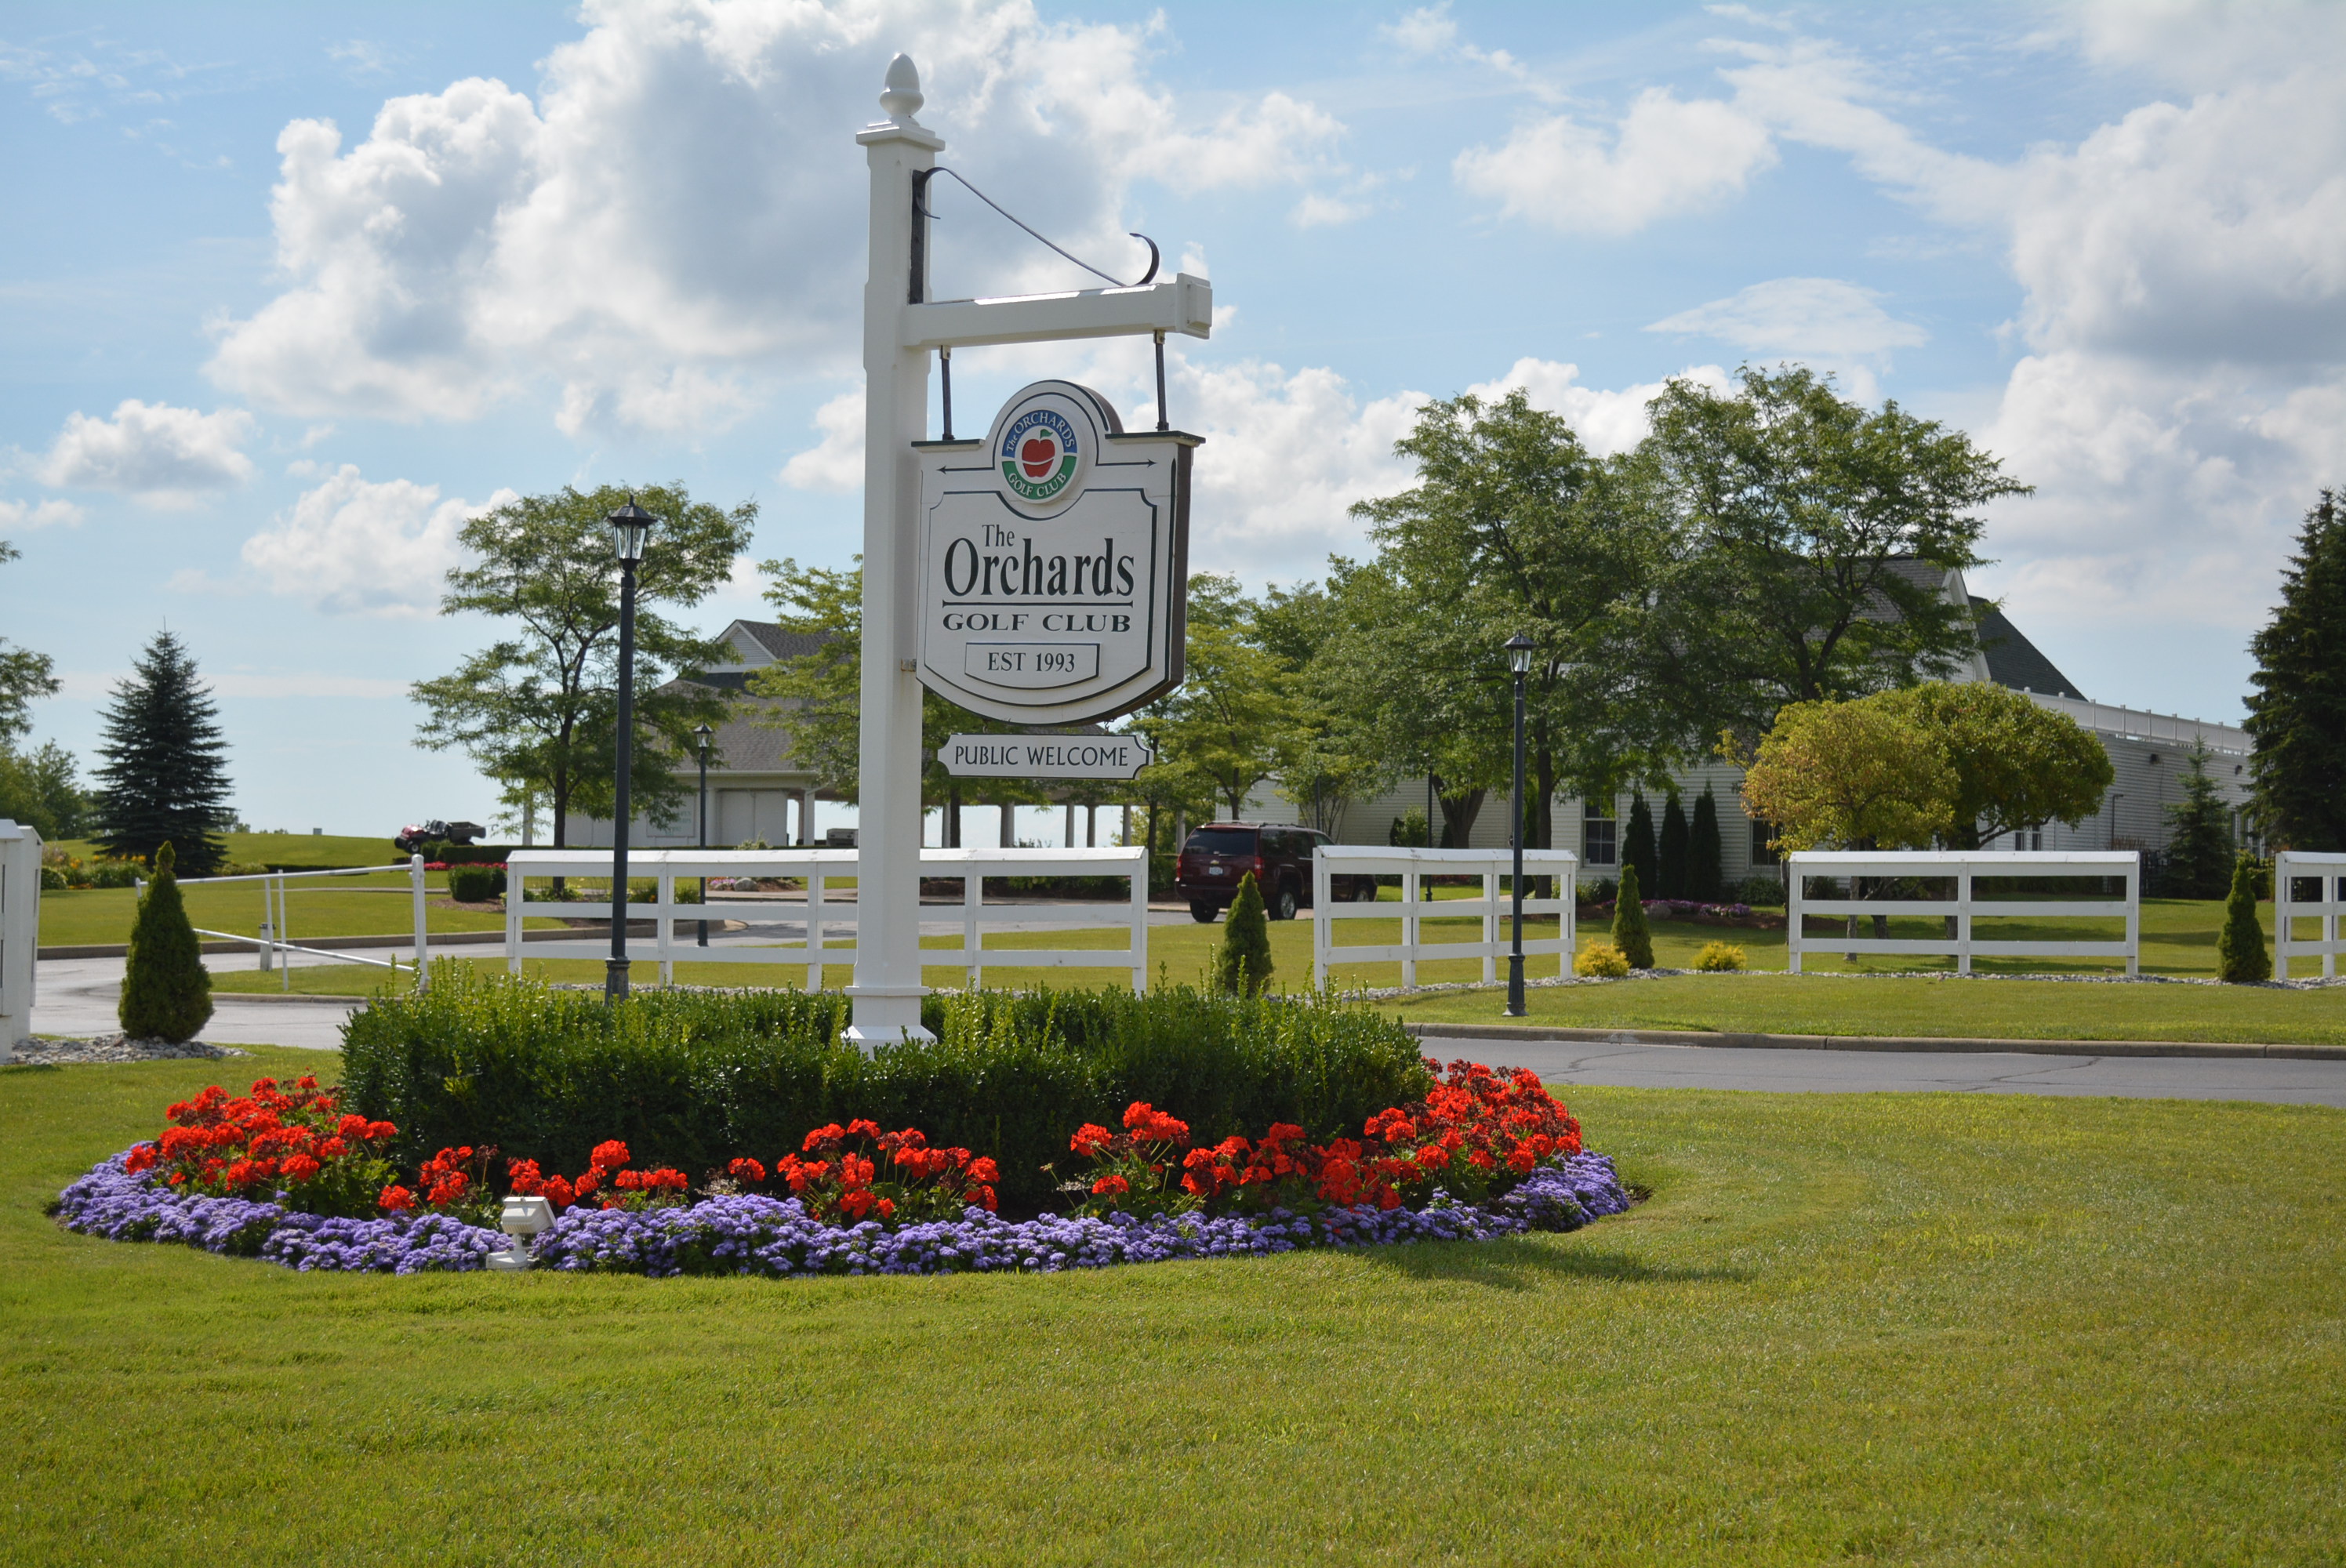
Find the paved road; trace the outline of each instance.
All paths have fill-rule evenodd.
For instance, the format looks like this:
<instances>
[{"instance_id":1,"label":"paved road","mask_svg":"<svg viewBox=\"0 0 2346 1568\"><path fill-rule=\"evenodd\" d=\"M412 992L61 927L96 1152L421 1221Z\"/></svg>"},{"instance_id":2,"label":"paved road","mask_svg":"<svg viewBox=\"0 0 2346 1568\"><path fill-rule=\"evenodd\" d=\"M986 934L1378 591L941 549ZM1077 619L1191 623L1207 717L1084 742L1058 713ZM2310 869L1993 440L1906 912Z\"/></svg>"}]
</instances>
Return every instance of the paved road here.
<instances>
[{"instance_id":1,"label":"paved road","mask_svg":"<svg viewBox=\"0 0 2346 1568\"><path fill-rule=\"evenodd\" d=\"M2346 1062L2222 1058L2062 1056L2025 1054L1874 1052L1602 1044L1583 1042L1443 1038L1423 1043L1427 1054L1531 1067L1551 1082L1630 1086L1830 1093L1918 1091L2244 1100L2346 1107Z\"/></svg>"}]
</instances>

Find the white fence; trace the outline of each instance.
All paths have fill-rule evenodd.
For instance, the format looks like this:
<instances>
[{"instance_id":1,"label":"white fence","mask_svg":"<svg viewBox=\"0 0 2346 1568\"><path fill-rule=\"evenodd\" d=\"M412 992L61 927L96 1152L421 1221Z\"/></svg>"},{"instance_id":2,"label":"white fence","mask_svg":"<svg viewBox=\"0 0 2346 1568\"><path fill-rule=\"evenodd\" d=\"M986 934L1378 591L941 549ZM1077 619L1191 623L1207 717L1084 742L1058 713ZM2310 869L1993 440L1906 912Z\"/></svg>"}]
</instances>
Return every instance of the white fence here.
<instances>
[{"instance_id":1,"label":"white fence","mask_svg":"<svg viewBox=\"0 0 2346 1568\"><path fill-rule=\"evenodd\" d=\"M628 906L631 920L651 919L652 933L627 939L630 960L658 962L662 983L670 983L677 962L805 965L808 989L821 988L823 965L852 965L855 948L834 934L855 921L854 896L839 887L856 879L860 850L797 849L767 850L630 850L628 878L656 881L655 901ZM1147 984L1148 876L1145 848L1092 850L923 850L922 877L963 880L960 945L923 949L922 963L962 966L971 985L981 984L984 966L1127 968L1137 993ZM777 906L736 901L705 902L678 898L678 883L695 884L702 878L801 880L805 885L805 937L801 941L699 946L694 929L678 933L678 922L719 921ZM595 914L592 903L524 902L525 881L559 877L610 878L613 859L609 850L525 850L508 855L505 955L514 972L521 971L525 915ZM1116 904L987 902L983 889L989 879L1065 876L1115 877L1127 881L1130 898ZM984 932L1009 922L1056 931L1124 926L1129 932L1124 948L1072 949L984 948ZM583 935L576 941L530 941L525 951L533 958L608 958L609 937ZM795 916L795 901L780 908Z\"/></svg>"},{"instance_id":2,"label":"white fence","mask_svg":"<svg viewBox=\"0 0 2346 1568\"><path fill-rule=\"evenodd\" d=\"M1960 973L1970 973L1974 957L2123 958L2127 974L2139 972L2139 857L2132 851L1912 851L1851 852L1803 851L1789 856L1788 943L1790 972L1800 973L1804 950L1865 955L1954 955ZM1976 899L1974 878L1993 877L2124 877L2124 900ZM2124 940L1976 940L1973 933L1975 918L2061 919L2122 916L2125 923ZM1953 916L1953 933L1933 938L1804 935L1804 917L1809 916ZM1809 877L1953 881L1953 899L1809 899L1803 884Z\"/></svg>"},{"instance_id":3,"label":"white fence","mask_svg":"<svg viewBox=\"0 0 2346 1568\"><path fill-rule=\"evenodd\" d=\"M1403 989L1416 988L1416 965L1422 961L1481 957L1484 982L1495 981L1497 962L1512 952L1512 898L1500 892L1500 881L1512 873L1512 850L1444 850L1322 845L1314 854L1312 911L1315 988L1325 987L1331 965L1400 961ZM1525 850L1525 876L1555 878L1562 897L1525 900L1525 915L1556 915L1559 921L1557 937L1525 940L1525 954L1555 954L1566 966L1574 946L1576 856L1568 850ZM1401 902L1337 903L1330 893L1332 876L1400 875ZM1402 938L1398 944L1335 945L1337 921L1400 918ZM1484 921L1479 941L1429 942L1423 939L1422 922L1427 918L1478 917ZM1484 881L1480 898L1436 901L1425 896L1423 877L1476 875Z\"/></svg>"},{"instance_id":4,"label":"white fence","mask_svg":"<svg viewBox=\"0 0 2346 1568\"><path fill-rule=\"evenodd\" d=\"M428 982L427 911L425 861L416 853L403 867L396 862L382 866L306 871L287 871L206 878L179 879L181 886L260 882L264 913L258 937L192 927L199 936L253 944L264 972L274 967L281 969L280 990L291 991L290 954L296 952L397 971L400 961L300 945L291 941L287 882L293 881L360 877L408 872L413 924L413 969L417 989L423 989ZM143 899L146 881L138 878L134 883L137 897Z\"/></svg>"},{"instance_id":5,"label":"white fence","mask_svg":"<svg viewBox=\"0 0 2346 1568\"><path fill-rule=\"evenodd\" d=\"M2294 956L2320 956L2323 978L2335 978L2339 953L2346 951L2346 940L2341 940L2341 925L2346 925L2346 854L2284 850L2277 853L2274 878L2275 920L2275 977L2290 978L2290 960ZM2297 918L2317 918L2320 922L2319 937L2309 942L2294 938L2292 927ZM2300 879L2318 881L2317 897L2310 901L2295 899L2293 883Z\"/></svg>"}]
</instances>

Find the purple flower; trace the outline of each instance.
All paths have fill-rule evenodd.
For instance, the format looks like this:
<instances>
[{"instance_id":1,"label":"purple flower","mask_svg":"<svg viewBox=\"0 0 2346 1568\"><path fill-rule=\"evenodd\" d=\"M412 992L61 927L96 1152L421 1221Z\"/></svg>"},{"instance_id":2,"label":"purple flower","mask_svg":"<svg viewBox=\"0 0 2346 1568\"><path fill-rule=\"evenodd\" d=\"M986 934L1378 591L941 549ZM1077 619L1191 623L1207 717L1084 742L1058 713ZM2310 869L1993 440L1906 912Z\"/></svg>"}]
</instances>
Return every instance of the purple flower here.
<instances>
[{"instance_id":1,"label":"purple flower","mask_svg":"<svg viewBox=\"0 0 2346 1568\"><path fill-rule=\"evenodd\" d=\"M799 1200L742 1196L708 1198L688 1207L637 1212L573 1207L534 1244L537 1263L569 1271L761 1276L1050 1272L1188 1258L1267 1256L1302 1248L1407 1245L1421 1241L1480 1240L1533 1230L1570 1230L1629 1206L1609 1157L1586 1153L1536 1167L1519 1186L1487 1207L1456 1204L1438 1191L1424 1208L1330 1207L1307 1216L1276 1208L1266 1216L1040 1217L1013 1222L973 1206L958 1220L831 1226L809 1217ZM178 1241L217 1252L259 1257L301 1270L476 1270L507 1244L502 1234L430 1213L375 1219L331 1218L242 1199L179 1196L147 1175L128 1175L117 1155L65 1189L59 1217L71 1229L116 1239Z\"/></svg>"}]
</instances>

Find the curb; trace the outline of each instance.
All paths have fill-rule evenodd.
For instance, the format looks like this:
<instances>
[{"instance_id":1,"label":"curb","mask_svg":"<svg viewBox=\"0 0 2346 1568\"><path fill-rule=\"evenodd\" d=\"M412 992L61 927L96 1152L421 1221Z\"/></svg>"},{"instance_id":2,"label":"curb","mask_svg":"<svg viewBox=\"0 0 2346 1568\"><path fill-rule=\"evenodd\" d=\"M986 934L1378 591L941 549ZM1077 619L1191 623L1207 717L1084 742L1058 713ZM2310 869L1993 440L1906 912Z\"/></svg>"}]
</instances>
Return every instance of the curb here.
<instances>
[{"instance_id":1,"label":"curb","mask_svg":"<svg viewBox=\"0 0 2346 1568\"><path fill-rule=\"evenodd\" d=\"M2115 1057L2178 1057L2346 1061L2346 1046L2249 1043L1995 1039L1964 1037L1841 1036L1435 1023L1404 1023L1404 1027L1422 1039L1525 1040L1737 1049L1790 1049L1954 1054L2011 1054Z\"/></svg>"}]
</instances>

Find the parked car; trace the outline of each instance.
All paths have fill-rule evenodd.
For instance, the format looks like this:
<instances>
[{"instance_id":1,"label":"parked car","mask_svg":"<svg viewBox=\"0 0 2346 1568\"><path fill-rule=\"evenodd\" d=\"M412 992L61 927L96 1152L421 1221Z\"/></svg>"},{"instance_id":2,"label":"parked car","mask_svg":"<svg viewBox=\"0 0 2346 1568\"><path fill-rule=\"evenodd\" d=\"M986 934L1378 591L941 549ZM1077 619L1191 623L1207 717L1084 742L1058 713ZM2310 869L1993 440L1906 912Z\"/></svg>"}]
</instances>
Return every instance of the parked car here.
<instances>
[{"instance_id":1,"label":"parked car","mask_svg":"<svg viewBox=\"0 0 2346 1568\"><path fill-rule=\"evenodd\" d=\"M1312 889L1311 858L1319 847L1331 842L1327 834L1301 827L1228 822L1208 824L1192 832L1183 845L1176 865L1176 886L1198 923L1209 923L1233 901L1239 882L1248 871L1254 874L1270 920L1292 920L1299 909L1310 907ZM1331 878L1331 895L1339 901L1371 901L1377 896L1373 875L1339 874Z\"/></svg>"},{"instance_id":2,"label":"parked car","mask_svg":"<svg viewBox=\"0 0 2346 1568\"><path fill-rule=\"evenodd\" d=\"M465 821L450 822L439 820L431 820L423 823L405 825L393 841L397 850L404 855L417 852L426 842L442 841L462 845L471 845L487 830L482 825Z\"/></svg>"}]
</instances>

